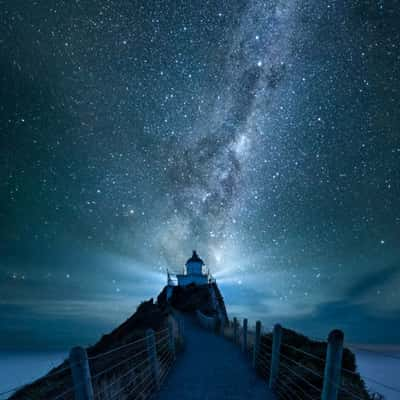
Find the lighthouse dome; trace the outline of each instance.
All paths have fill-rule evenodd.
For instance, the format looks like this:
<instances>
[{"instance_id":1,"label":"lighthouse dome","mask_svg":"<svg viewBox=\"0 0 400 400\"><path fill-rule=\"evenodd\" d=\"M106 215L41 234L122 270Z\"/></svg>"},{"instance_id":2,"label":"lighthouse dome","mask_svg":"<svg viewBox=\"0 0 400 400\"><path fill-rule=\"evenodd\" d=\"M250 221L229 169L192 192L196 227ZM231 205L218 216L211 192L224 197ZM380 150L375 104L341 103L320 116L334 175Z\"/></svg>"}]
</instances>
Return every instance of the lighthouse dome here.
<instances>
[{"instance_id":1,"label":"lighthouse dome","mask_svg":"<svg viewBox=\"0 0 400 400\"><path fill-rule=\"evenodd\" d=\"M186 265L187 273L190 274L202 274L202 268L204 264L203 260L199 257L196 251L194 250L192 254L191 258L188 259L185 265Z\"/></svg>"},{"instance_id":2,"label":"lighthouse dome","mask_svg":"<svg viewBox=\"0 0 400 400\"><path fill-rule=\"evenodd\" d=\"M190 263L200 263L203 267L204 263L203 260L200 258L195 250L193 250L192 257L187 260L186 265L188 265Z\"/></svg>"}]
</instances>

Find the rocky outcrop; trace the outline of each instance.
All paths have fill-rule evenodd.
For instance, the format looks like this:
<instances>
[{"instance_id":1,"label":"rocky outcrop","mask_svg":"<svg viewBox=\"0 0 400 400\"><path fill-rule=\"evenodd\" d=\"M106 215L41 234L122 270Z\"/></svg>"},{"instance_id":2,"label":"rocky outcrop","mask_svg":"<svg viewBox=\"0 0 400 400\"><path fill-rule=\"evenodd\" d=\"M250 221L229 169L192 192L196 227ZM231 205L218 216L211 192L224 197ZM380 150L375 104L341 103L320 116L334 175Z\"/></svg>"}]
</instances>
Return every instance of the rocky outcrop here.
<instances>
[{"instance_id":1,"label":"rocky outcrop","mask_svg":"<svg viewBox=\"0 0 400 400\"><path fill-rule=\"evenodd\" d=\"M197 285L193 284L186 286L173 286L172 295L167 302L167 287L164 288L157 299L157 303L164 307L169 305L175 309L188 313L195 313L197 310L207 316L220 318L221 314L227 320L226 308L222 296L216 283L212 283L204 285Z\"/></svg>"}]
</instances>

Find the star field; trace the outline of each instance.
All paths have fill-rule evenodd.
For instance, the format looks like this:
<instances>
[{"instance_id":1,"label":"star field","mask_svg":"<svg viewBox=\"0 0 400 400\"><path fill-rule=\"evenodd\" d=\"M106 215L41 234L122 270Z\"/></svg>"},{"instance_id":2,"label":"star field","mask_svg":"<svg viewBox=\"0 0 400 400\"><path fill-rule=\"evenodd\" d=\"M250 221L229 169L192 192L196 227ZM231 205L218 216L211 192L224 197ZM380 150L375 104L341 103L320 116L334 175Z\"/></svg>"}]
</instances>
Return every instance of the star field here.
<instances>
[{"instance_id":1,"label":"star field","mask_svg":"<svg viewBox=\"0 0 400 400\"><path fill-rule=\"evenodd\" d=\"M132 313L139 302L158 293L165 281L165 269L179 271L192 249L197 249L219 282L231 314L261 319L268 325L277 321L316 336L324 336L333 326L343 328L350 341L398 343L400 326L395 317L400 310L400 245L400 187L399 54L398 1L264 1L197 2L59 1L3 2L0 29L1 102L0 109L1 178L0 239L0 315L9 324L0 337L7 346L60 346L93 339ZM383 332L375 328L378 323L391 328ZM48 326L59 333L48 338Z\"/></svg>"}]
</instances>

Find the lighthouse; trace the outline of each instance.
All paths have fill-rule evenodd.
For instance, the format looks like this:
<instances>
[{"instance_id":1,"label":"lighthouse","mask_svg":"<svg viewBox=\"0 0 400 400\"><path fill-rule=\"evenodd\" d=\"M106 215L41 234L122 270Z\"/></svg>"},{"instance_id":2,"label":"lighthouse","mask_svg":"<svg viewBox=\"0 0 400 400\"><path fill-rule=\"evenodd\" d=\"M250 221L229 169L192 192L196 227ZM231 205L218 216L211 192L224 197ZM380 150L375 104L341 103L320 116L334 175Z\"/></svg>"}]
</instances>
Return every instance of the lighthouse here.
<instances>
[{"instance_id":1,"label":"lighthouse","mask_svg":"<svg viewBox=\"0 0 400 400\"><path fill-rule=\"evenodd\" d=\"M200 258L195 250L194 250L191 257L187 261L185 265L185 269L183 274L177 274L176 277L178 282L178 286L186 286L190 284L203 285L208 284L210 279L208 271L205 271L205 266L204 261Z\"/></svg>"},{"instance_id":2,"label":"lighthouse","mask_svg":"<svg viewBox=\"0 0 400 400\"><path fill-rule=\"evenodd\" d=\"M193 308L199 312L205 305L197 302L202 301L206 301L209 309L213 309L217 318L221 321L223 326L227 320L227 315L223 299L218 287L215 279L210 273L209 269L205 267L204 261L200 258L194 249L191 257L186 261L183 273L179 274L171 274L167 269L166 302L172 301L176 289L180 295L186 295L191 298L192 294L209 292L208 300L204 300L204 296L196 294L189 302L195 302L188 306ZM174 300L179 301L179 296Z\"/></svg>"}]
</instances>

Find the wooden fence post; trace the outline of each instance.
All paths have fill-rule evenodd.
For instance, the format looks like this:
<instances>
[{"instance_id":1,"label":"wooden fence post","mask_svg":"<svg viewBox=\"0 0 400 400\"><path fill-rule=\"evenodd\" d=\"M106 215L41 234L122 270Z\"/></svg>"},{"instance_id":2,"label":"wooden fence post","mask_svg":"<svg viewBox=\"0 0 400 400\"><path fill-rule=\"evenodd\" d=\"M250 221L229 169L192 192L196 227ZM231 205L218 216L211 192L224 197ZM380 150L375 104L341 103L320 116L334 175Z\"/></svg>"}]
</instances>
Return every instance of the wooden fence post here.
<instances>
[{"instance_id":1,"label":"wooden fence post","mask_svg":"<svg viewBox=\"0 0 400 400\"><path fill-rule=\"evenodd\" d=\"M278 375L279 369L280 355L280 351L282 336L282 328L280 324L277 324L274 326L273 333L272 350L270 371L269 382L269 386L272 390L275 386Z\"/></svg>"},{"instance_id":2,"label":"wooden fence post","mask_svg":"<svg viewBox=\"0 0 400 400\"><path fill-rule=\"evenodd\" d=\"M261 338L261 323L262 322L258 321L256 323L256 328L254 341L253 354L253 366L255 369L257 362L257 358L260 346Z\"/></svg>"},{"instance_id":3,"label":"wooden fence post","mask_svg":"<svg viewBox=\"0 0 400 400\"><path fill-rule=\"evenodd\" d=\"M150 365L152 372L157 388L159 388L160 384L160 369L159 360L158 360L156 347L155 336L154 332L151 328L146 331L146 338L147 348L150 364Z\"/></svg>"},{"instance_id":4,"label":"wooden fence post","mask_svg":"<svg viewBox=\"0 0 400 400\"><path fill-rule=\"evenodd\" d=\"M93 390L90 371L87 354L85 349L81 347L75 347L71 349L69 356L69 362L72 373L73 382L74 388L74 396L75 400L93 400L94 398Z\"/></svg>"},{"instance_id":5,"label":"wooden fence post","mask_svg":"<svg viewBox=\"0 0 400 400\"><path fill-rule=\"evenodd\" d=\"M247 351L247 338L248 324L248 320L249 319L245 318L243 320L243 329L242 346L242 351L246 353Z\"/></svg>"},{"instance_id":6,"label":"wooden fence post","mask_svg":"<svg viewBox=\"0 0 400 400\"><path fill-rule=\"evenodd\" d=\"M341 381L341 371L342 363L343 345L344 335L342 331L338 330L332 330L328 337L328 343L326 357L322 395L322 400L337 400Z\"/></svg>"},{"instance_id":7,"label":"wooden fence post","mask_svg":"<svg viewBox=\"0 0 400 400\"><path fill-rule=\"evenodd\" d=\"M172 354L174 360L176 357L175 344L174 327L173 323L172 318L169 318L168 323L168 331L169 349L171 354Z\"/></svg>"},{"instance_id":8,"label":"wooden fence post","mask_svg":"<svg viewBox=\"0 0 400 400\"><path fill-rule=\"evenodd\" d=\"M237 342L238 332L238 322L236 317L234 317L233 320L233 341L236 345Z\"/></svg>"}]
</instances>

